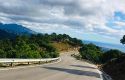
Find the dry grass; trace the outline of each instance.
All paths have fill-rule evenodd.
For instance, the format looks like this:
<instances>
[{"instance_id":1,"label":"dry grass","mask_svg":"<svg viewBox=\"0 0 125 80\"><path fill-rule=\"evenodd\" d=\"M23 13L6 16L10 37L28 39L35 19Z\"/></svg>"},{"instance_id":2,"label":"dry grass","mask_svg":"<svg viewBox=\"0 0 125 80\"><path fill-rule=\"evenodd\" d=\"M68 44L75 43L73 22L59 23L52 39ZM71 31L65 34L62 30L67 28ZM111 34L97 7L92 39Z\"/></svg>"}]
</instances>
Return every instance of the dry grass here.
<instances>
[{"instance_id":1,"label":"dry grass","mask_svg":"<svg viewBox=\"0 0 125 80\"><path fill-rule=\"evenodd\" d=\"M68 51L74 48L72 47L74 46L72 46L67 43L62 42L56 43L58 42L53 42L52 44L59 52L64 51Z\"/></svg>"}]
</instances>

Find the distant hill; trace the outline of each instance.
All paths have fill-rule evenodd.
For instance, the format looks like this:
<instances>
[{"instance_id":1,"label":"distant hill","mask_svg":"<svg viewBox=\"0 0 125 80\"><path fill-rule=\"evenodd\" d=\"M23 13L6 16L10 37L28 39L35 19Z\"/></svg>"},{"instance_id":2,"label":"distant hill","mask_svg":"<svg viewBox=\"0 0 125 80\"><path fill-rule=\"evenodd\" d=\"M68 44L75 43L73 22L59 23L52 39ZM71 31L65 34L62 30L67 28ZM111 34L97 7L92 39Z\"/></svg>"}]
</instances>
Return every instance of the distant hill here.
<instances>
[{"instance_id":1,"label":"distant hill","mask_svg":"<svg viewBox=\"0 0 125 80\"><path fill-rule=\"evenodd\" d=\"M106 51L110 49L117 49L121 51L125 52L125 46L123 45L117 44L105 43L102 42L90 41L85 40L83 41L85 44L92 43L102 48L103 51Z\"/></svg>"},{"instance_id":2,"label":"distant hill","mask_svg":"<svg viewBox=\"0 0 125 80\"><path fill-rule=\"evenodd\" d=\"M6 32L18 35L27 34L34 34L35 32L21 25L15 24L4 24L0 23L0 30L6 31Z\"/></svg>"}]
</instances>

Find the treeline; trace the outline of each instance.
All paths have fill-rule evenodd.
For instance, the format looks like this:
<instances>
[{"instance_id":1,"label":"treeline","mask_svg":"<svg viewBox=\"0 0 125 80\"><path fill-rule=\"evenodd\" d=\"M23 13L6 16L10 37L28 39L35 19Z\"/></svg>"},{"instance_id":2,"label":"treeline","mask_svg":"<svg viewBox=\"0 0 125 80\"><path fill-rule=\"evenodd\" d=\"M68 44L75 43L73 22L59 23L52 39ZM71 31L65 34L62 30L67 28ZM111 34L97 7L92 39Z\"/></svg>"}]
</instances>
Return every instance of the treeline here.
<instances>
[{"instance_id":1,"label":"treeline","mask_svg":"<svg viewBox=\"0 0 125 80\"><path fill-rule=\"evenodd\" d=\"M82 41L75 38L71 38L69 35L63 34L58 34L58 35L55 33L51 33L53 34L48 35L50 34L33 34L29 36L27 35L16 36L16 38L12 39L4 39L0 40L0 58L54 58L59 56L59 53L56 48L55 48L50 44L53 42L66 42L73 46L78 46L82 45Z\"/></svg>"},{"instance_id":2,"label":"treeline","mask_svg":"<svg viewBox=\"0 0 125 80\"><path fill-rule=\"evenodd\" d=\"M124 56L124 53L118 50L112 49L105 52L104 51L103 52L101 48L93 44L84 44L79 50L81 58L84 59L86 59L94 63L99 64L103 64L116 59L120 57Z\"/></svg>"},{"instance_id":3,"label":"treeline","mask_svg":"<svg viewBox=\"0 0 125 80\"><path fill-rule=\"evenodd\" d=\"M91 43L89 44L85 44L79 49L80 57L81 59L85 59L97 64L103 64L114 61L120 58L125 57L125 53L116 49L111 49L107 51L103 51L102 48L95 45ZM125 44L125 34L122 39L119 41L123 44Z\"/></svg>"},{"instance_id":4,"label":"treeline","mask_svg":"<svg viewBox=\"0 0 125 80\"><path fill-rule=\"evenodd\" d=\"M121 57L121 54L116 56L118 56L118 58L114 58L114 59L108 62L102 66L103 71L104 71L109 75L111 76L113 80L125 80L125 57L124 53ZM119 41L123 44L125 44L125 34L122 39ZM114 51L113 53L115 53Z\"/></svg>"},{"instance_id":5,"label":"treeline","mask_svg":"<svg viewBox=\"0 0 125 80\"><path fill-rule=\"evenodd\" d=\"M125 80L125 67L124 69L125 65L125 53L118 50L112 49L109 50L104 52L101 48L93 44L85 44L79 49L80 57L78 55L77 57L81 59L85 59L90 61L96 64L99 64L101 69L109 75L110 75L113 80ZM125 44L125 34L122 39L119 41L123 44Z\"/></svg>"},{"instance_id":6,"label":"treeline","mask_svg":"<svg viewBox=\"0 0 125 80\"><path fill-rule=\"evenodd\" d=\"M65 34L58 34L58 35L55 33L50 34L52 35L45 34L45 37L47 37L46 41L47 40L53 42L65 42L75 47L82 46L83 44L83 42L79 39L70 37L69 35Z\"/></svg>"}]
</instances>

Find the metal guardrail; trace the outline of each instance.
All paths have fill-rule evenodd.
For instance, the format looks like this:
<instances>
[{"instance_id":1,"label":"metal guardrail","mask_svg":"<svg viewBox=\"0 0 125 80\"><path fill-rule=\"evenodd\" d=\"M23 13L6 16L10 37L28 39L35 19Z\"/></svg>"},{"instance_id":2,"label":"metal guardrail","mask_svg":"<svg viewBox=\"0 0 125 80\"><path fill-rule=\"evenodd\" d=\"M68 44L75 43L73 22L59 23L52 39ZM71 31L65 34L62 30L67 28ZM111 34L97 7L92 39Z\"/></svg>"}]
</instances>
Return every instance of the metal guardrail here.
<instances>
[{"instance_id":1,"label":"metal guardrail","mask_svg":"<svg viewBox=\"0 0 125 80\"><path fill-rule=\"evenodd\" d=\"M51 58L37 59L0 59L0 63L2 64L3 63L12 63L9 65L13 66L14 63L29 63L27 64L34 62L39 62L37 63L46 62L55 61L60 59L60 57L56 58Z\"/></svg>"},{"instance_id":2,"label":"metal guardrail","mask_svg":"<svg viewBox=\"0 0 125 80\"><path fill-rule=\"evenodd\" d=\"M0 59L0 63L5 63L18 62L37 62L42 61L40 62L49 61L58 60L60 58L48 58L46 59Z\"/></svg>"}]
</instances>

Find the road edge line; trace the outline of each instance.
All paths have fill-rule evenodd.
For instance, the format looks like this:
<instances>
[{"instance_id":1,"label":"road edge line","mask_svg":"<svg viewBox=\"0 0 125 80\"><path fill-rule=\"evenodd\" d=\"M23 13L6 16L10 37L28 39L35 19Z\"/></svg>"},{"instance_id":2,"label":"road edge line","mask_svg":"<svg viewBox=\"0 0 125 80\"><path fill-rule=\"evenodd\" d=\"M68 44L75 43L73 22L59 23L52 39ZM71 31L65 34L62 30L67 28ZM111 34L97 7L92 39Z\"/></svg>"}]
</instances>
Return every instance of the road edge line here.
<instances>
[{"instance_id":1,"label":"road edge line","mask_svg":"<svg viewBox=\"0 0 125 80\"><path fill-rule=\"evenodd\" d=\"M97 70L100 76L101 80L103 80L102 72L99 70Z\"/></svg>"}]
</instances>

